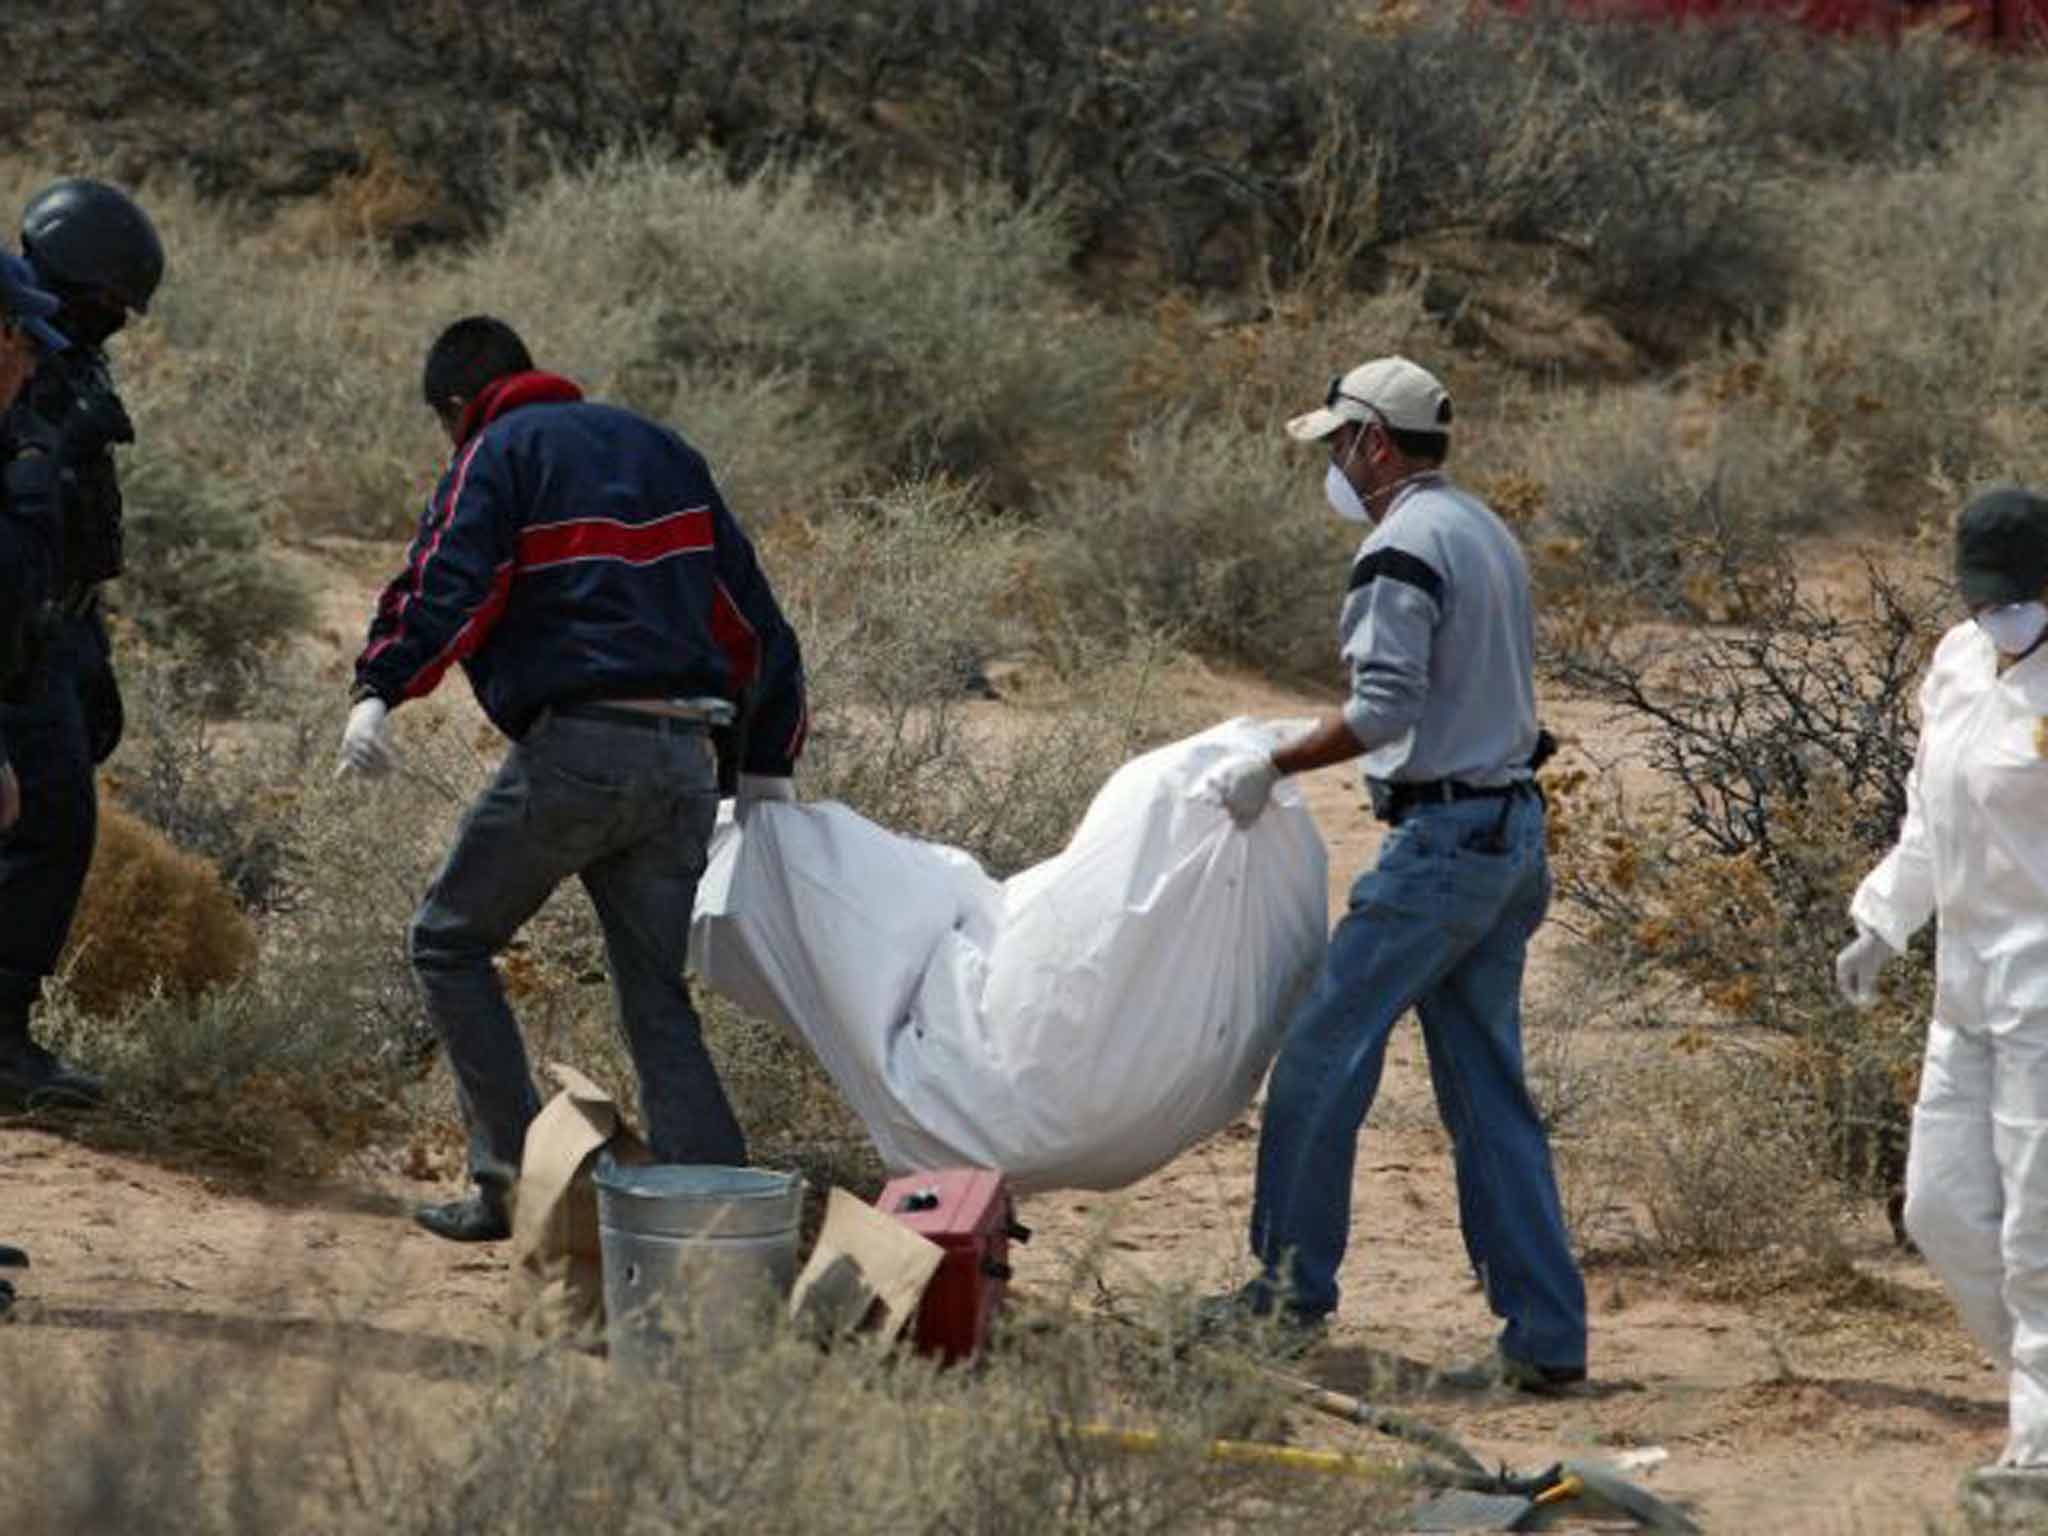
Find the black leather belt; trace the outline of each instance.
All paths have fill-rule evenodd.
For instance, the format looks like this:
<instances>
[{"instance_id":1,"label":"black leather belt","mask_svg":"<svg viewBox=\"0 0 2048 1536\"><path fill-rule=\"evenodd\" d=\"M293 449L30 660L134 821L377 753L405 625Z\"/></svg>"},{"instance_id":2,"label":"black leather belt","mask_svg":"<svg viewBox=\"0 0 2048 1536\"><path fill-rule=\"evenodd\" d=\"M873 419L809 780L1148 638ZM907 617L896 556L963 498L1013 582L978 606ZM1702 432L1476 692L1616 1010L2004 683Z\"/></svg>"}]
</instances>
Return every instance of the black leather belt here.
<instances>
[{"instance_id":1,"label":"black leather belt","mask_svg":"<svg viewBox=\"0 0 2048 1536\"><path fill-rule=\"evenodd\" d=\"M1480 786L1447 779L1428 781L1377 781L1372 785L1375 814L1391 825L1419 806L1445 804L1482 799L1505 800L1536 791L1534 780L1521 780L1502 785Z\"/></svg>"},{"instance_id":2,"label":"black leather belt","mask_svg":"<svg viewBox=\"0 0 2048 1536\"><path fill-rule=\"evenodd\" d=\"M598 703L585 703L550 707L548 712L559 717L591 720L613 725L621 725L668 733L701 733L708 730L712 722L705 718L660 713Z\"/></svg>"}]
</instances>

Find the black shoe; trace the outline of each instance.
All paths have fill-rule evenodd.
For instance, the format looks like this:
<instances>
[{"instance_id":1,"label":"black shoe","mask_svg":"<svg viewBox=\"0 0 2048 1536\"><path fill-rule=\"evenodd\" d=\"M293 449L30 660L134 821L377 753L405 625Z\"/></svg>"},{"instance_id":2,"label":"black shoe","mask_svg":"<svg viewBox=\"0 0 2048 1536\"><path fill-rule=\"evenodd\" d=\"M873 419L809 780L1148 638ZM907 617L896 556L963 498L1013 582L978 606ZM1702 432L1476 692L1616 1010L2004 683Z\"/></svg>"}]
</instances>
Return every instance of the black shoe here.
<instances>
[{"instance_id":1,"label":"black shoe","mask_svg":"<svg viewBox=\"0 0 2048 1536\"><path fill-rule=\"evenodd\" d=\"M479 1192L466 1198L441 1204L420 1206L413 1211L416 1223L436 1236L453 1242L470 1243L501 1241L511 1236L511 1222L504 1201L500 1198Z\"/></svg>"},{"instance_id":2,"label":"black shoe","mask_svg":"<svg viewBox=\"0 0 2048 1536\"><path fill-rule=\"evenodd\" d=\"M8 1245L0 1244L0 1268L18 1268L29 1267L29 1257L23 1250Z\"/></svg>"},{"instance_id":3,"label":"black shoe","mask_svg":"<svg viewBox=\"0 0 2048 1536\"><path fill-rule=\"evenodd\" d=\"M1328 1328L1328 1314L1308 1312L1290 1305L1276 1305L1271 1288L1255 1280L1236 1291L1207 1296L1196 1304L1195 1333L1206 1340L1230 1335L1279 1358L1297 1358L1310 1352L1325 1339Z\"/></svg>"},{"instance_id":4,"label":"black shoe","mask_svg":"<svg viewBox=\"0 0 2048 1536\"><path fill-rule=\"evenodd\" d=\"M0 1044L0 1112L17 1113L49 1109L90 1109L103 1104L106 1094L100 1079L69 1066L32 1041L24 1039Z\"/></svg>"},{"instance_id":5,"label":"black shoe","mask_svg":"<svg viewBox=\"0 0 2048 1536\"><path fill-rule=\"evenodd\" d=\"M1488 1391L1503 1387L1537 1396L1565 1396L1588 1378L1585 1366L1541 1365L1496 1352L1474 1365L1438 1373L1435 1379L1437 1384L1465 1391Z\"/></svg>"}]
</instances>

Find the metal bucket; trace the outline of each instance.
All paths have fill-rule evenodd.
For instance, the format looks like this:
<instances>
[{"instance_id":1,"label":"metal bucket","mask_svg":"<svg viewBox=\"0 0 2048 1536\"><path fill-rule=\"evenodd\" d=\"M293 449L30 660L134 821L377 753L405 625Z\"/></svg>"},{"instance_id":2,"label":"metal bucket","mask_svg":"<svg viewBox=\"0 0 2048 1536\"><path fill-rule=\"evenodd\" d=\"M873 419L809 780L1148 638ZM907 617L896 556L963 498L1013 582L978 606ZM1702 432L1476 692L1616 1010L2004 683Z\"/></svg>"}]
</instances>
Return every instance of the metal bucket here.
<instances>
[{"instance_id":1,"label":"metal bucket","mask_svg":"<svg viewBox=\"0 0 2048 1536\"><path fill-rule=\"evenodd\" d=\"M802 1182L797 1173L711 1165L622 1165L605 1156L595 1170L608 1351L612 1360L626 1370L655 1372L685 1336L712 1356L742 1351L789 1293L795 1276Z\"/></svg>"}]
</instances>

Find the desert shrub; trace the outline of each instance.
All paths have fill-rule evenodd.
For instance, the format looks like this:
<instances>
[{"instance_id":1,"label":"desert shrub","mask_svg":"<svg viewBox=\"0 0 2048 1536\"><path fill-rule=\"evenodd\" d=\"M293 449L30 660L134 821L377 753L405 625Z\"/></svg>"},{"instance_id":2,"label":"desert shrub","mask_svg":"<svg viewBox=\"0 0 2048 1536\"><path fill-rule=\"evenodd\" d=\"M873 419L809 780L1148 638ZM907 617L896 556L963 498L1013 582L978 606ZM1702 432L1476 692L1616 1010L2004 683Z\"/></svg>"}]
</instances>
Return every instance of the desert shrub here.
<instances>
[{"instance_id":1,"label":"desert shrub","mask_svg":"<svg viewBox=\"0 0 2048 1536\"><path fill-rule=\"evenodd\" d=\"M1206 655L1241 662L1275 674L1328 681L1339 677L1333 628L1355 535L1328 512L1320 495L1321 455L1289 440L1275 422L1248 432L1227 421L1174 411L1133 434L1116 476L1078 477L1061 486L1044 523L1044 546L1033 555L1031 569L1042 634L1057 647L1071 634L1124 640L1153 634Z\"/></svg>"},{"instance_id":2,"label":"desert shrub","mask_svg":"<svg viewBox=\"0 0 2048 1536\"><path fill-rule=\"evenodd\" d=\"M196 996L175 985L175 970L143 1000L103 1017L60 992L46 1011L50 1037L109 1077L110 1105L83 1123L81 1133L101 1143L176 1161L191 1160L255 1175L323 1173L372 1144L391 1141L448 1106L421 1082L437 1046L418 1006L404 952L405 927L443 853L455 817L485 776L477 748L436 703L411 706L397 729L406 769L389 783L334 782L326 694L287 674L285 689L263 701L274 722L243 727L237 743L203 742L167 770L156 762L156 741L193 725L155 718L162 696L151 688L139 692L136 753L115 780L144 786L137 803L148 820L252 859L246 870L262 893L254 967ZM121 963L139 984L155 973L139 951ZM166 911L134 925L143 937L175 916ZM95 942L121 952L129 938L98 932ZM252 827L235 827L237 807L252 815Z\"/></svg>"},{"instance_id":3,"label":"desert shrub","mask_svg":"<svg viewBox=\"0 0 2048 1536\"><path fill-rule=\"evenodd\" d=\"M927 467L1017 477L1056 441L1066 453L1087 440L1121 351L1115 323L1072 314L1059 285L1072 242L1056 207L1016 208L980 189L908 197L890 205L839 195L816 169L767 170L735 182L708 159L676 162L625 156L552 180L515 209L505 232L467 268L471 283L517 265L527 286L592 295L611 312L583 366L620 369L640 400L676 409L685 421L695 379L739 376L798 395L805 408L755 425L755 431L786 427L770 446L802 463L785 494L753 502L812 504L846 478ZM709 442L722 458L735 457L734 445Z\"/></svg>"},{"instance_id":4,"label":"desert shrub","mask_svg":"<svg viewBox=\"0 0 2048 1536\"><path fill-rule=\"evenodd\" d=\"M340 1318L302 1328L234 1318L216 1342L120 1349L99 1369L60 1373L28 1365L35 1330L13 1330L0 1344L15 1390L0 1404L1 1460L21 1528L56 1536L132 1528L263 1534L310 1529L414 1536L485 1529L517 1536L604 1524L622 1529L894 1532L909 1528L1084 1531L1120 1536L1183 1530L1352 1532L1386 1528L1403 1495L1393 1468L1375 1483L1206 1458L1208 1439L1279 1422L1276 1390L1188 1355L1179 1329L1148 1338L1063 1322L1013 1328L983 1369L946 1371L869 1346L820 1350L786 1327L768 1327L717 1353L681 1319L672 1372L629 1374L577 1353L516 1354L447 1346ZM1121 1449L1102 1426L1160 1427L1151 1452Z\"/></svg>"},{"instance_id":5,"label":"desert shrub","mask_svg":"<svg viewBox=\"0 0 2048 1536\"><path fill-rule=\"evenodd\" d=\"M1805 438L1844 461L1840 502L1905 523L1932 501L1945 509L1970 482L1993 478L2039 478L2048 468L2039 449L2044 418L2034 362L2048 338L2048 304L2027 274L2025 254L2044 217L2043 155L2048 125L2030 92L1936 163L1866 172L1809 186L1802 197L1794 235L1801 277L1795 309L1752 356L1733 359L1716 384L1723 399L1758 401L1801 423Z\"/></svg>"},{"instance_id":6,"label":"desert shrub","mask_svg":"<svg viewBox=\"0 0 2048 1536\"><path fill-rule=\"evenodd\" d=\"M1530 15L1561 50L1588 44L1580 63L1608 85L1635 80L1719 124L1723 137L1773 161L1795 167L1820 163L1905 163L1939 154L1995 101L2010 77L2010 66L1988 51L1955 47L1932 26L1900 37L1828 35L1763 11L1717 17L1711 25L1676 26L1660 19L1605 18L1596 29L1579 26L1568 3L1531 6Z\"/></svg>"},{"instance_id":7,"label":"desert shrub","mask_svg":"<svg viewBox=\"0 0 2048 1536\"><path fill-rule=\"evenodd\" d=\"M1554 396L1493 455L1516 466L1499 484L1497 498L1526 528L1542 593L1555 616L1572 616L1588 601L1611 613L1615 602L1714 621L1738 617L1756 593L1744 573L1773 568L1790 538L1825 524L1836 512L1838 461L1809 442L1783 418L1736 402L1714 412L1658 385Z\"/></svg>"},{"instance_id":8,"label":"desert shrub","mask_svg":"<svg viewBox=\"0 0 2048 1536\"><path fill-rule=\"evenodd\" d=\"M271 558L265 548L262 524L254 506L223 481L187 477L161 459L138 455L124 477L128 563L116 593L117 611L144 636L189 658L192 678L216 708L240 705L250 669L273 655L279 643L310 620L311 596L292 570Z\"/></svg>"},{"instance_id":9,"label":"desert shrub","mask_svg":"<svg viewBox=\"0 0 2048 1536\"><path fill-rule=\"evenodd\" d=\"M320 720L303 711L262 726L242 726L239 745L232 739L237 728L215 720L208 709L214 690L205 665L189 647L160 648L145 644L120 646L119 665L127 717L123 744L105 771L105 786L138 818L180 847L213 864L242 908L261 915L287 905L296 896L300 850L291 796L279 793L276 785L309 775L330 743ZM273 713L278 695L267 695L247 670L235 686ZM304 686L294 670L285 669L290 686Z\"/></svg>"},{"instance_id":10,"label":"desert shrub","mask_svg":"<svg viewBox=\"0 0 2048 1536\"><path fill-rule=\"evenodd\" d=\"M1668 1032L1635 1063L1626 1088L1627 1111L1603 1124L1596 1140L1610 1188L1627 1189L1632 1201L1626 1234L1607 1233L1617 1255L1697 1268L1701 1275L1757 1274L1844 1263L1845 1209L1835 1168L1805 1116L1788 1112L1784 1066L1773 1043L1723 1032L1709 1039L1679 1030Z\"/></svg>"},{"instance_id":11,"label":"desert shrub","mask_svg":"<svg viewBox=\"0 0 2048 1536\"><path fill-rule=\"evenodd\" d=\"M1146 8L1105 1L934 6L914 0L663 8L626 0L575 0L502 27L482 0L370 5L343 12L254 0L179 0L153 8L149 28L108 26L104 14L41 17L24 49L52 72L42 99L77 104L72 136L137 172L175 166L213 195L262 204L319 193L402 250L483 231L555 161L581 167L627 145L670 156L706 148L734 175L796 152L824 155L850 186L891 174L966 171L1026 205L1054 195L1073 207L1088 252L1117 260L1139 251L1174 280L1229 284L1308 271L1331 253L1329 214L1369 230L1365 247L1512 209L1543 238L1582 247L1596 222L1626 266L1608 263L1605 292L1678 295L1683 270L1715 308L1744 309L1761 296L1730 287L1756 251L1750 193L1759 171L1820 161L1900 160L1938 152L1998 83L1989 58L1930 45L1821 38L1776 20L1702 28L1587 21L1580 7L1384 9L1366 18L1275 0ZM1501 81L1514 81L1515 111L1501 111Z\"/></svg>"},{"instance_id":12,"label":"desert shrub","mask_svg":"<svg viewBox=\"0 0 2048 1536\"><path fill-rule=\"evenodd\" d=\"M1061 287L1071 239L1052 208L1013 209L980 191L913 197L894 207L837 193L812 169L767 170L733 182L711 160L622 155L538 183L510 208L499 232L441 264L401 266L366 248L297 250L286 231L252 232L170 190L160 222L176 259L150 320L116 348L142 437L135 502L169 557L200 537L270 524L303 534L408 534L447 449L418 397L419 363L438 328L465 312L497 312L521 328L541 365L569 374L588 390L666 419L706 453L733 508L755 523L928 462L995 478L1011 500L1026 499L1054 453L1087 456L1125 348L1114 321L1082 322Z\"/></svg>"},{"instance_id":13,"label":"desert shrub","mask_svg":"<svg viewBox=\"0 0 2048 1536\"><path fill-rule=\"evenodd\" d=\"M1018 537L995 523L969 491L927 480L907 484L861 507L840 509L805 532L795 559L809 575L784 594L805 646L811 676L813 725L799 779L807 797L839 799L886 828L964 848L999 878L1059 851L1109 773L1137 751L1187 727L1157 684L1164 658L1152 645L1095 646L1086 684L1078 690L1036 680L1026 672L1004 680L1000 704L974 697L992 691L985 664L1008 653L1020 627L1011 593L1017 578Z\"/></svg>"},{"instance_id":14,"label":"desert shrub","mask_svg":"<svg viewBox=\"0 0 2048 1536\"><path fill-rule=\"evenodd\" d=\"M1746 1141L1756 1157L1799 1157L1857 1189L1883 1193L1898 1186L1931 981L1931 953L1923 942L1889 975L1886 1001L1862 1015L1835 996L1832 957L1848 935L1847 904L1854 885L1896 837L1917 735L1913 712L1918 680L1938 633L1939 594L1871 572L1865 596L1841 611L1782 587L1749 595L1743 627L1686 635L1680 643L1561 656L1561 678L1611 704L1670 793L1637 801L1587 779L1564 778L1554 830L1563 920L1579 942L1581 963L1632 977L1638 996L1666 997L1665 1016L1680 1008L1672 982L1697 1003L1684 1040L1712 1041L1723 1023L1762 1033L1727 1069L1724 1119L1695 1119L1699 1154L1725 1160Z\"/></svg>"},{"instance_id":15,"label":"desert shrub","mask_svg":"<svg viewBox=\"0 0 2048 1536\"><path fill-rule=\"evenodd\" d=\"M81 1009L104 1016L157 991L184 1002L247 974L255 959L256 935L215 866L206 859L180 849L114 800L101 802L94 855L70 935L64 969L69 994Z\"/></svg>"}]
</instances>

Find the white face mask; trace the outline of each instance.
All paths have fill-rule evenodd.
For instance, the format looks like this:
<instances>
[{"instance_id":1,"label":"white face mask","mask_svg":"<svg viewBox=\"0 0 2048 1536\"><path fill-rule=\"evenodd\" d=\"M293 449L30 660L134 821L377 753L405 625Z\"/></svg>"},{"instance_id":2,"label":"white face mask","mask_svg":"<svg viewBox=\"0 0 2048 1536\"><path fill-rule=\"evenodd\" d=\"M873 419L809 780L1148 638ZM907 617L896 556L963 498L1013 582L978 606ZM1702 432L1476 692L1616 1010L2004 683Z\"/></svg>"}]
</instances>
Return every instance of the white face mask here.
<instances>
[{"instance_id":1,"label":"white face mask","mask_svg":"<svg viewBox=\"0 0 2048 1536\"><path fill-rule=\"evenodd\" d=\"M1325 488L1326 498L1333 512L1344 521L1371 526L1373 518L1354 487L1335 462L1327 468Z\"/></svg>"},{"instance_id":2,"label":"white face mask","mask_svg":"<svg viewBox=\"0 0 2048 1536\"><path fill-rule=\"evenodd\" d=\"M2016 657L2029 651L2048 630L2048 607L2037 601L2026 601L1995 608L1975 616L1975 621L2002 656Z\"/></svg>"}]
</instances>

